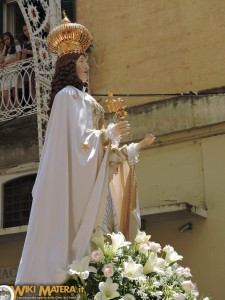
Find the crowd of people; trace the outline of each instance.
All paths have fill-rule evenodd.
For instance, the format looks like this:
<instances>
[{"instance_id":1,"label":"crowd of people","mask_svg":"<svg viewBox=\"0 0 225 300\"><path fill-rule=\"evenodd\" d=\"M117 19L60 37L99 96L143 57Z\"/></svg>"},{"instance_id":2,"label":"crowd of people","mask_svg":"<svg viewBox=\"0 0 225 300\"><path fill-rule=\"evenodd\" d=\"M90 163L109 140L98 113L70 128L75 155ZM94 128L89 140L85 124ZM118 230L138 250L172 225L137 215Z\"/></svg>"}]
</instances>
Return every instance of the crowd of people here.
<instances>
[{"instance_id":1,"label":"crowd of people","mask_svg":"<svg viewBox=\"0 0 225 300\"><path fill-rule=\"evenodd\" d=\"M33 52L29 33L27 25L23 25L23 33L20 38L15 38L10 32L6 32L0 35L0 70L13 64L22 59L25 59L33 57ZM12 107L17 108L19 105L19 90L22 89L22 85L21 78L16 70L15 72L10 72L10 75L6 77L0 77L1 82L0 87L1 95L0 102L0 111L10 110ZM31 76L30 80L31 80L30 91L32 95L32 99L36 98L35 97L35 87L34 76ZM25 89L29 88L28 78L24 78L23 83Z\"/></svg>"}]
</instances>

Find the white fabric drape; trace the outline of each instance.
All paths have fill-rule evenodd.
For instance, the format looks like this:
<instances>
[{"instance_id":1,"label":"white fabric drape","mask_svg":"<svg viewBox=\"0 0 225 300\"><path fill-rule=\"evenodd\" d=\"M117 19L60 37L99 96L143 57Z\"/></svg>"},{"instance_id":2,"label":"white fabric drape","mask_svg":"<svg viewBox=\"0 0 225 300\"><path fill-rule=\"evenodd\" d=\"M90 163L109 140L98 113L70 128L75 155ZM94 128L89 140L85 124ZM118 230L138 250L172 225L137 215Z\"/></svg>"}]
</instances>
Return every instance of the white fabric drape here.
<instances>
[{"instance_id":1,"label":"white fabric drape","mask_svg":"<svg viewBox=\"0 0 225 300\"><path fill-rule=\"evenodd\" d=\"M105 142L101 130L103 123L103 110L91 96L73 87L69 86L62 90L56 95L47 129L45 143L33 192L33 201L27 234L15 285L35 285L61 284L67 280L67 268L72 261L83 257L90 244L90 238L94 228L102 225L105 221L106 201L108 197L112 195L112 199L108 199L113 206L112 213L116 213L115 217L118 221L120 230L130 239L136 232L140 224L138 210L136 184L134 171L126 161L128 157L126 146L118 150L104 149L101 141ZM112 194L108 191L108 181L109 177Z\"/></svg>"},{"instance_id":2,"label":"white fabric drape","mask_svg":"<svg viewBox=\"0 0 225 300\"><path fill-rule=\"evenodd\" d=\"M108 149L103 155L100 135L102 131L93 129L91 96L72 87L66 87L56 95L49 122L44 147L37 177L33 191L33 201L26 239L16 281L16 285L29 284L59 284L67 280L67 267L74 259L81 259L88 247L92 231L102 220L106 200L107 184ZM83 148L83 144L88 144L88 149Z\"/></svg>"}]
</instances>

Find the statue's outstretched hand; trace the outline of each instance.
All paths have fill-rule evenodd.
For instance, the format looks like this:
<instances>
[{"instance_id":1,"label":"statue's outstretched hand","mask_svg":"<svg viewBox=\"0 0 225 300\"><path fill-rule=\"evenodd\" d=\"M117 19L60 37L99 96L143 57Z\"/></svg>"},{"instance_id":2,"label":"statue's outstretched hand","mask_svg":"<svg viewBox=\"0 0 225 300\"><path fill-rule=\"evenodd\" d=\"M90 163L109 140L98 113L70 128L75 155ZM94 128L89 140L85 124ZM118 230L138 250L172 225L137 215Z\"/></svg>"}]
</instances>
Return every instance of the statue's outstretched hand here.
<instances>
[{"instance_id":1,"label":"statue's outstretched hand","mask_svg":"<svg viewBox=\"0 0 225 300\"><path fill-rule=\"evenodd\" d=\"M149 146L154 143L154 142L156 138L153 134L147 134L144 139L140 141L137 145L137 150L139 151L143 148L147 146Z\"/></svg>"},{"instance_id":2,"label":"statue's outstretched hand","mask_svg":"<svg viewBox=\"0 0 225 300\"><path fill-rule=\"evenodd\" d=\"M130 131L130 123L129 125L128 121L120 121L116 123L113 129L113 134L114 134L118 136L125 136L129 135Z\"/></svg>"}]
</instances>

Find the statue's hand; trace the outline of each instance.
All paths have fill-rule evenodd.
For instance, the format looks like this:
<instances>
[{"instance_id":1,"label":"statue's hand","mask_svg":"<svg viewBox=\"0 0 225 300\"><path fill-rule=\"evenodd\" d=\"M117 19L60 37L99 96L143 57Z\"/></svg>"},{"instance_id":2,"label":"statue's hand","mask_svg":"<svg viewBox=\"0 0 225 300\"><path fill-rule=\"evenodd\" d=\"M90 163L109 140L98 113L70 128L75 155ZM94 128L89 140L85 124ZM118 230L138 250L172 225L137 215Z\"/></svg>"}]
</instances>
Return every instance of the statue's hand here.
<instances>
[{"instance_id":1,"label":"statue's hand","mask_svg":"<svg viewBox=\"0 0 225 300\"><path fill-rule=\"evenodd\" d=\"M112 131L113 131L113 134L119 136L125 136L129 135L130 131L130 123L129 125L128 121L118 121L120 122L116 123Z\"/></svg>"},{"instance_id":2,"label":"statue's hand","mask_svg":"<svg viewBox=\"0 0 225 300\"><path fill-rule=\"evenodd\" d=\"M137 150L139 151L143 148L147 146L149 146L154 143L154 142L156 138L153 134L147 134L144 139L137 144Z\"/></svg>"}]
</instances>

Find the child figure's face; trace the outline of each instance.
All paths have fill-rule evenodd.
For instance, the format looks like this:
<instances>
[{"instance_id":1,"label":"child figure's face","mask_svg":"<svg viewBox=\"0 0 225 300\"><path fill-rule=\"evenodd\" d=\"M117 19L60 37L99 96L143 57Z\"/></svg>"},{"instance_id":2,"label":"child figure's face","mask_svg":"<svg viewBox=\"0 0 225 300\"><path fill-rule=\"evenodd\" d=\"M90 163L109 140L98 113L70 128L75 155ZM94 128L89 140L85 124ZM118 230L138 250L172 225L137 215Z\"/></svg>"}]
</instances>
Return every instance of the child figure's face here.
<instances>
[{"instance_id":1,"label":"child figure's face","mask_svg":"<svg viewBox=\"0 0 225 300\"><path fill-rule=\"evenodd\" d=\"M87 62L87 56L86 56L82 54L77 60L76 63L76 71L77 75L82 82L85 83L88 81L89 67L88 63Z\"/></svg>"}]
</instances>

